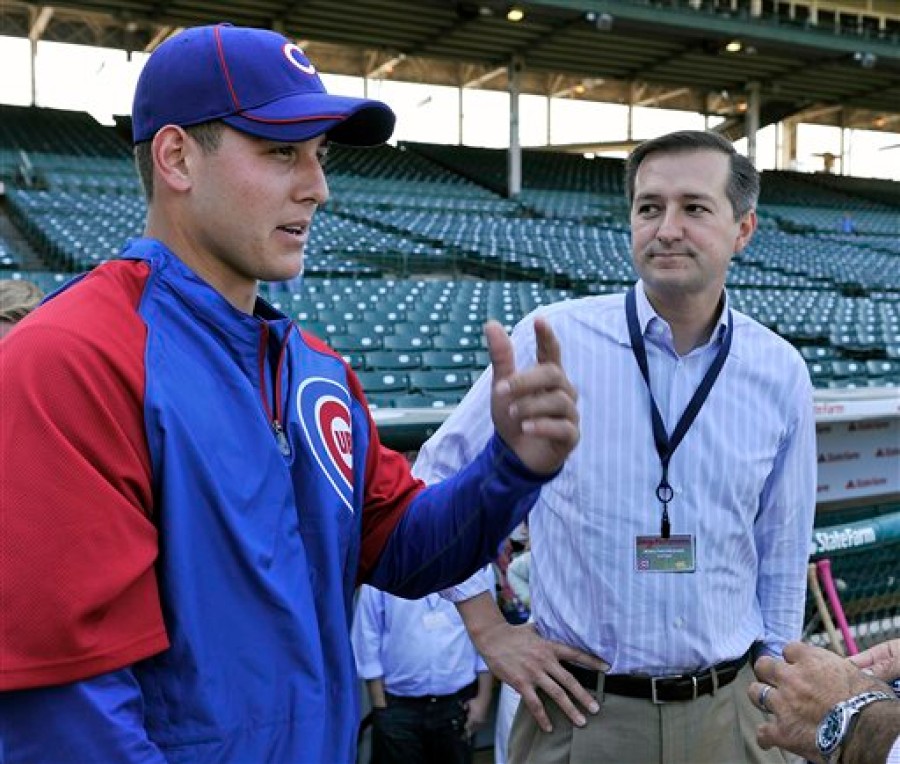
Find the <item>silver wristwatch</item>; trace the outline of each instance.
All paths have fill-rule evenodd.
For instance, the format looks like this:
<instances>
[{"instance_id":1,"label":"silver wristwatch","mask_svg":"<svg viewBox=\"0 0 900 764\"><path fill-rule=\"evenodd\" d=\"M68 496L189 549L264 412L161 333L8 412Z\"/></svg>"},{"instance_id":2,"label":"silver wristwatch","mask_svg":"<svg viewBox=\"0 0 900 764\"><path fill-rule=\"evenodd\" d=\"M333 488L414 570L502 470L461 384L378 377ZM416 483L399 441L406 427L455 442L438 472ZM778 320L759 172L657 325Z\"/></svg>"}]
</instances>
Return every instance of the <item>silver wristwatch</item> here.
<instances>
[{"instance_id":1,"label":"silver wristwatch","mask_svg":"<svg viewBox=\"0 0 900 764\"><path fill-rule=\"evenodd\" d=\"M816 740L817 749L827 764L836 764L840 758L841 751L860 711L871 703L883 700L895 700L895 696L889 693L880 691L867 691L838 703L831 708L820 723L817 729Z\"/></svg>"}]
</instances>

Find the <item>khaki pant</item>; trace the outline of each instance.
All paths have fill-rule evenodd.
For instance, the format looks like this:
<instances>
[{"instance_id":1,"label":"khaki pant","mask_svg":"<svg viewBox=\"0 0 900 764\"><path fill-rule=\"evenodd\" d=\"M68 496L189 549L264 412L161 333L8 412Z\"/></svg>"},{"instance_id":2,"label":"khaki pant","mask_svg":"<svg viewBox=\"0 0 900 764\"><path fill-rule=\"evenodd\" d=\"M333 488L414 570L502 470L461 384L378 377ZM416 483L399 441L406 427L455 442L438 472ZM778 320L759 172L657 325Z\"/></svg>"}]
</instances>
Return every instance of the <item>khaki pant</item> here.
<instances>
[{"instance_id":1,"label":"khaki pant","mask_svg":"<svg viewBox=\"0 0 900 764\"><path fill-rule=\"evenodd\" d=\"M552 733L541 732L524 703L520 705L513 724L510 740L510 764L718 764L783 764L800 760L777 749L763 751L756 743L756 729L765 716L750 703L746 690L754 676L749 664L742 668L733 682L713 695L706 695L691 701L657 705L647 700L602 693L602 686L595 694L602 707L598 715L585 714L589 723L583 728L574 727L554 703L544 696L544 702L553 726Z\"/></svg>"}]
</instances>

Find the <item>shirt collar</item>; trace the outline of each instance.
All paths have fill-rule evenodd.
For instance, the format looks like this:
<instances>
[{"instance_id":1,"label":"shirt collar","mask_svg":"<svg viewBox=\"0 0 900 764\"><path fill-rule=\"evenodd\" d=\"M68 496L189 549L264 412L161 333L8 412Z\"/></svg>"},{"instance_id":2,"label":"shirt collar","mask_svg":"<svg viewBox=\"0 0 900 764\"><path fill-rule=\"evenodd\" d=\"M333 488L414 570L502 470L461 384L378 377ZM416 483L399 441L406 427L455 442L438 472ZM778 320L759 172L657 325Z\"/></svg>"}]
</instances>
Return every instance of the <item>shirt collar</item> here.
<instances>
[{"instance_id":1,"label":"shirt collar","mask_svg":"<svg viewBox=\"0 0 900 764\"><path fill-rule=\"evenodd\" d=\"M666 322L663 318L659 316L649 301L646 294L643 281L639 280L635 285L637 316L642 335L647 336L653 322ZM728 317L731 306L727 288L724 292L724 304L718 318L716 327L713 333L716 342L721 342L727 330ZM625 335L626 344L630 344L630 339Z\"/></svg>"}]
</instances>

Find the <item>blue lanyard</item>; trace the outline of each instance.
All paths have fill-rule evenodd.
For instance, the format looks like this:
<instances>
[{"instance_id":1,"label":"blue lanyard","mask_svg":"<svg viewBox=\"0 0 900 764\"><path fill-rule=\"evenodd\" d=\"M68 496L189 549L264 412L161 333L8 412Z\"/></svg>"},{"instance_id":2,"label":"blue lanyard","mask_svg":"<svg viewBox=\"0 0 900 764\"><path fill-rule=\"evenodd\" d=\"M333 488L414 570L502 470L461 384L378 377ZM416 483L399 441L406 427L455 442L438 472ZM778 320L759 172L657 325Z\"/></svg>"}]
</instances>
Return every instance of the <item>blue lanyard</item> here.
<instances>
[{"instance_id":1,"label":"blue lanyard","mask_svg":"<svg viewBox=\"0 0 900 764\"><path fill-rule=\"evenodd\" d=\"M707 371L676 425L671 438L667 434L665 426L652 392L645 344L637 316L635 289L631 288L626 295L625 302L626 315L632 350L646 384L650 397L653 431L655 444L662 466L662 476L656 490L656 495L662 505L661 534L662 538L670 538L670 525L668 507L675 493L668 481L668 467L672 456L696 417L709 394L727 358L732 340L733 328L731 312L729 310L726 331L713 363Z\"/></svg>"}]
</instances>

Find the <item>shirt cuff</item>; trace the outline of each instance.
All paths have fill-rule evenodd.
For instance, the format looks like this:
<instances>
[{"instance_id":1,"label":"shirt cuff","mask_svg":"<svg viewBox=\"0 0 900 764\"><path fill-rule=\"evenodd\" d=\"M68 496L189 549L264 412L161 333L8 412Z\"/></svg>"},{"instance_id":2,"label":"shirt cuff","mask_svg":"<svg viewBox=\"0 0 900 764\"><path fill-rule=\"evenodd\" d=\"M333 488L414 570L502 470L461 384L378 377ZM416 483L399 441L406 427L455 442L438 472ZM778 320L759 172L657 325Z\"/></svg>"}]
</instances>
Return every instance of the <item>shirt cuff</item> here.
<instances>
[{"instance_id":1,"label":"shirt cuff","mask_svg":"<svg viewBox=\"0 0 900 764\"><path fill-rule=\"evenodd\" d=\"M461 583L440 591L440 596L446 600L455 604L471 599L487 591L493 596L496 585L492 568L489 564Z\"/></svg>"}]
</instances>

